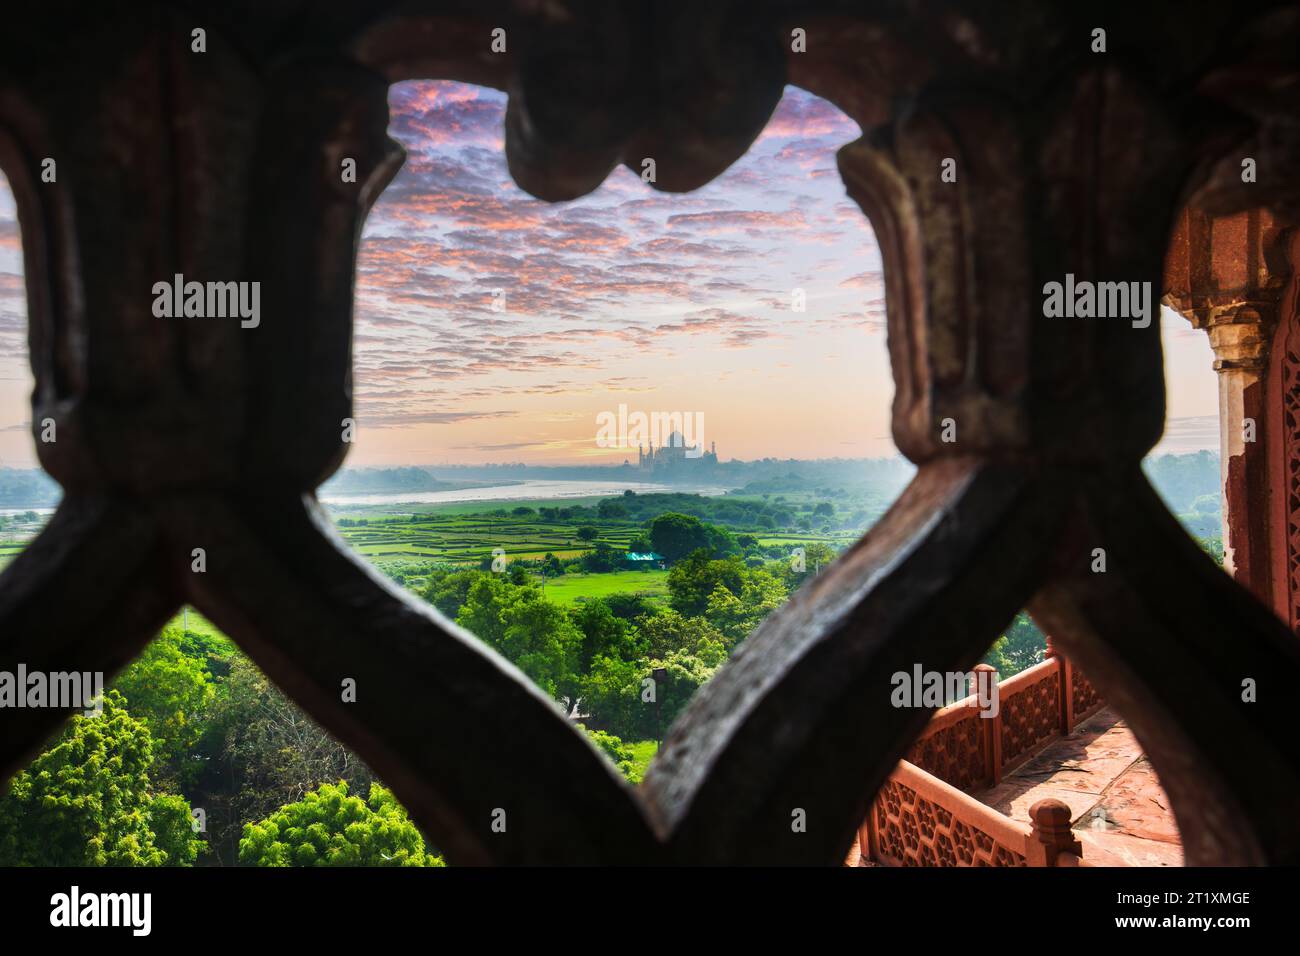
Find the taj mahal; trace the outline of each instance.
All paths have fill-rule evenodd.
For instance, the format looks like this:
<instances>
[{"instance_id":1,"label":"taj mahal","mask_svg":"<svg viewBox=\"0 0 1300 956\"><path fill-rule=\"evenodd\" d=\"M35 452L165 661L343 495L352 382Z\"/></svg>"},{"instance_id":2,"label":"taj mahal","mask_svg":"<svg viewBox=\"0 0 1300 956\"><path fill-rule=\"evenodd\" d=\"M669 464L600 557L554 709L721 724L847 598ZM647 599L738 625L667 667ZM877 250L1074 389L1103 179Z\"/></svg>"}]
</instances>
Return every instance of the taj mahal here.
<instances>
[{"instance_id":1,"label":"taj mahal","mask_svg":"<svg viewBox=\"0 0 1300 956\"><path fill-rule=\"evenodd\" d=\"M680 431L672 431L665 444L657 449L652 442L647 452L638 444L638 470L647 473L681 473L710 469L717 464L716 442L712 443L708 452L704 452L702 444L688 446Z\"/></svg>"}]
</instances>

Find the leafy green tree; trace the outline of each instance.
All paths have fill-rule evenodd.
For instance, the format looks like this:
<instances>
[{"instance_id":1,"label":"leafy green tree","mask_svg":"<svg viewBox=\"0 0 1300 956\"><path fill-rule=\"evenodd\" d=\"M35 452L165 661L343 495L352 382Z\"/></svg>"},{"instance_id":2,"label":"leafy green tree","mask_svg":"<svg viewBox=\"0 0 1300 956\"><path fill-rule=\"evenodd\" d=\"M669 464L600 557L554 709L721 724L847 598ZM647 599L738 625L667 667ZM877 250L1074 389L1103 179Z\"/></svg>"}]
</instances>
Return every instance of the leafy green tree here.
<instances>
[{"instance_id":1,"label":"leafy green tree","mask_svg":"<svg viewBox=\"0 0 1300 956\"><path fill-rule=\"evenodd\" d=\"M577 536L584 541L593 541L600 535L600 530L594 526L586 525L577 529Z\"/></svg>"},{"instance_id":2,"label":"leafy green tree","mask_svg":"<svg viewBox=\"0 0 1300 956\"><path fill-rule=\"evenodd\" d=\"M675 562L700 549L709 550L711 544L707 526L696 517L679 513L669 512L660 515L651 520L648 529L648 534L653 550L670 562Z\"/></svg>"},{"instance_id":3,"label":"leafy green tree","mask_svg":"<svg viewBox=\"0 0 1300 956\"><path fill-rule=\"evenodd\" d=\"M140 866L191 865L204 843L192 833L189 805L182 797L153 794L148 773L153 760L151 735L145 721L128 714L122 694L110 689L103 696L103 712L96 716L74 715L56 744L13 778L7 793L0 800L0 866Z\"/></svg>"},{"instance_id":4,"label":"leafy green tree","mask_svg":"<svg viewBox=\"0 0 1300 956\"><path fill-rule=\"evenodd\" d=\"M211 719L208 746L212 752L211 770L200 782L200 789L205 790L202 805L208 809L209 837L220 860L235 859L244 822L268 816L279 807L302 799L305 793L325 783L346 780L357 792L367 792L375 777L369 767L285 696L253 663L241 654L232 659L230 675L221 688Z\"/></svg>"},{"instance_id":5,"label":"leafy green tree","mask_svg":"<svg viewBox=\"0 0 1300 956\"><path fill-rule=\"evenodd\" d=\"M206 848L205 841L196 835L194 828L194 820L190 803L180 794L160 794L153 797L149 809L150 825L154 833L154 845L164 853L169 865L188 865L194 862L196 856Z\"/></svg>"},{"instance_id":6,"label":"leafy green tree","mask_svg":"<svg viewBox=\"0 0 1300 956\"><path fill-rule=\"evenodd\" d=\"M452 571L438 570L431 573L422 597L450 619L455 620L466 600L471 586L488 572L473 570Z\"/></svg>"},{"instance_id":7,"label":"leafy green tree","mask_svg":"<svg viewBox=\"0 0 1300 956\"><path fill-rule=\"evenodd\" d=\"M1005 633L996 640L983 660L998 671L1000 680L1004 680L1044 660L1046 646L1046 637L1027 613L1020 612Z\"/></svg>"},{"instance_id":8,"label":"leafy green tree","mask_svg":"<svg viewBox=\"0 0 1300 956\"><path fill-rule=\"evenodd\" d=\"M615 616L626 621L632 621L652 610L652 606L644 596L627 593L614 593L605 596L601 599Z\"/></svg>"},{"instance_id":9,"label":"leafy green tree","mask_svg":"<svg viewBox=\"0 0 1300 956\"><path fill-rule=\"evenodd\" d=\"M202 767L194 760L193 751L204 731L206 716L215 696L214 687L203 658L186 651L192 645L178 627L167 627L111 685L124 696L130 712L147 723L153 743L154 777L174 780L184 787L191 782Z\"/></svg>"},{"instance_id":10,"label":"leafy green tree","mask_svg":"<svg viewBox=\"0 0 1300 956\"><path fill-rule=\"evenodd\" d=\"M653 713L648 723L644 718L644 705L641 701L641 678L647 671L644 662L628 661L616 656L601 656L594 659L588 672L578 677L581 699L580 710L596 724L625 739L645 739L644 729L653 724Z\"/></svg>"},{"instance_id":11,"label":"leafy green tree","mask_svg":"<svg viewBox=\"0 0 1300 956\"><path fill-rule=\"evenodd\" d=\"M786 602L789 592L783 581L764 569L747 569L743 574L742 584L739 594L720 583L709 596L705 616L706 620L725 636L729 647L739 643L773 611Z\"/></svg>"},{"instance_id":12,"label":"leafy green tree","mask_svg":"<svg viewBox=\"0 0 1300 956\"><path fill-rule=\"evenodd\" d=\"M615 499L607 499L598 503L597 508L597 513L602 519L609 520L616 520L626 518L628 514L627 508Z\"/></svg>"},{"instance_id":13,"label":"leafy green tree","mask_svg":"<svg viewBox=\"0 0 1300 956\"><path fill-rule=\"evenodd\" d=\"M1142 466L1156 490L1175 514L1192 510L1194 501L1204 495L1219 496L1221 479L1218 455L1212 452L1203 450L1189 454L1153 456L1144 460Z\"/></svg>"},{"instance_id":14,"label":"leafy green tree","mask_svg":"<svg viewBox=\"0 0 1300 956\"><path fill-rule=\"evenodd\" d=\"M633 638L633 628L628 621L614 615L608 603L604 599L594 598L569 611L569 615L583 635L577 652L576 669L578 673L587 673L595 657L615 655L625 659L637 659L643 656L642 647Z\"/></svg>"},{"instance_id":15,"label":"leafy green tree","mask_svg":"<svg viewBox=\"0 0 1300 956\"><path fill-rule=\"evenodd\" d=\"M814 571L824 567L836 558L836 550L824 542L809 542L804 545L804 552L805 564L809 570Z\"/></svg>"},{"instance_id":16,"label":"leafy green tree","mask_svg":"<svg viewBox=\"0 0 1300 956\"><path fill-rule=\"evenodd\" d=\"M570 697L578 653L584 637L562 607L543 598L537 588L516 586L491 578L480 578L470 589L468 597L456 620L521 669L542 689L553 697Z\"/></svg>"},{"instance_id":17,"label":"leafy green tree","mask_svg":"<svg viewBox=\"0 0 1300 956\"><path fill-rule=\"evenodd\" d=\"M699 549L680 562L669 572L667 582L669 590L671 607L684 616L701 616L707 609L710 597L719 586L724 587L736 594L741 593L746 569L742 561L735 557L711 559L705 549Z\"/></svg>"},{"instance_id":18,"label":"leafy green tree","mask_svg":"<svg viewBox=\"0 0 1300 956\"><path fill-rule=\"evenodd\" d=\"M623 553L615 550L612 546L605 542L597 542L594 549L581 555L581 565L583 570L592 573L605 573L618 570L622 563Z\"/></svg>"},{"instance_id":19,"label":"leafy green tree","mask_svg":"<svg viewBox=\"0 0 1300 956\"><path fill-rule=\"evenodd\" d=\"M662 659L637 663L605 657L595 659L590 674L581 678L583 710L598 724L622 739L641 740L654 737L667 729L698 688L710 679L717 668L689 654L675 652ZM656 722L656 704L646 699L646 681L661 667L665 673L653 684L660 721Z\"/></svg>"},{"instance_id":20,"label":"leafy green tree","mask_svg":"<svg viewBox=\"0 0 1300 956\"><path fill-rule=\"evenodd\" d=\"M1203 550L1222 568L1225 558L1225 553L1221 535L1198 536L1197 540Z\"/></svg>"},{"instance_id":21,"label":"leafy green tree","mask_svg":"<svg viewBox=\"0 0 1300 956\"><path fill-rule=\"evenodd\" d=\"M602 731L589 729L582 724L578 724L592 742L631 783L640 783L640 776L635 765L633 751L618 736Z\"/></svg>"},{"instance_id":22,"label":"leafy green tree","mask_svg":"<svg viewBox=\"0 0 1300 956\"><path fill-rule=\"evenodd\" d=\"M688 618L671 609L660 609L656 613L646 614L637 620L637 627L647 654L654 659L663 659L674 653L683 653L698 658L709 666L716 667L727 658L729 643L724 635L703 617Z\"/></svg>"},{"instance_id":23,"label":"leafy green tree","mask_svg":"<svg viewBox=\"0 0 1300 956\"><path fill-rule=\"evenodd\" d=\"M372 784L368 801L349 795L346 781L336 785L322 784L318 790L306 794L302 800L282 807L262 822L246 824L238 855L242 864L262 866L443 866L441 858L427 852L421 834L390 792L377 783Z\"/></svg>"}]
</instances>

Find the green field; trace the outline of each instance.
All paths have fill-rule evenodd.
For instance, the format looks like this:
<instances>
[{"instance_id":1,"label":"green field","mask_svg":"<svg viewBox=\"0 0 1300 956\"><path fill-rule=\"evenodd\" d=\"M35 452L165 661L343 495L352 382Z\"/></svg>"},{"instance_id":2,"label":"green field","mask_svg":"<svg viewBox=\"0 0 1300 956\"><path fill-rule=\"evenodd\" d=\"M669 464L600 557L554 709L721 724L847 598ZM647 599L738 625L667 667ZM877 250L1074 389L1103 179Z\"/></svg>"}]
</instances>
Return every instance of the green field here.
<instances>
[{"instance_id":1,"label":"green field","mask_svg":"<svg viewBox=\"0 0 1300 956\"><path fill-rule=\"evenodd\" d=\"M550 552L561 558L575 556L591 549L593 545L578 538L576 524L543 522L527 517L495 517L484 514L421 514L418 520L370 520L369 524L338 528L351 546L367 558L378 561L394 558L424 557L455 563L476 563L492 556L494 548L503 548L509 559L540 559ZM640 529L630 525L624 528L604 526L598 540L624 550Z\"/></svg>"},{"instance_id":2,"label":"green field","mask_svg":"<svg viewBox=\"0 0 1300 956\"><path fill-rule=\"evenodd\" d=\"M399 560L426 559L457 564L476 564L492 557L494 548L503 548L508 559L536 560L552 554L561 559L578 556L602 542L625 551L633 538L645 530L639 521L600 519L593 513L575 521L542 521L538 516L494 515L490 511L520 507L590 507L604 499L596 497L555 500L409 505L410 511L395 515L390 504L381 510L350 509L333 513L340 532L355 550L376 564ZM763 544L779 545L824 542L840 549L859 537L855 532L772 531L731 526L733 533L753 532ZM599 528L599 537L590 543L577 537L578 528L586 523Z\"/></svg>"},{"instance_id":3,"label":"green field","mask_svg":"<svg viewBox=\"0 0 1300 956\"><path fill-rule=\"evenodd\" d=\"M615 593L635 594L652 598L664 598L667 594L667 571L623 571L608 573L570 573L557 577L548 577L545 582L544 592L546 599L567 606L578 604L584 599L602 597ZM533 575L535 582L540 586L542 582L540 577Z\"/></svg>"},{"instance_id":4,"label":"green field","mask_svg":"<svg viewBox=\"0 0 1300 956\"><path fill-rule=\"evenodd\" d=\"M654 740L643 740L645 741L626 742L628 747L633 751L634 780L642 779L651 761L657 752L659 744Z\"/></svg>"},{"instance_id":5,"label":"green field","mask_svg":"<svg viewBox=\"0 0 1300 956\"><path fill-rule=\"evenodd\" d=\"M326 506L335 519L347 517L379 520L396 515L424 514L445 516L464 515L482 515L498 509L510 510L517 507L528 507L536 510L542 507L593 507L610 495L557 498L513 499L424 503L426 502L392 503L373 505Z\"/></svg>"}]
</instances>

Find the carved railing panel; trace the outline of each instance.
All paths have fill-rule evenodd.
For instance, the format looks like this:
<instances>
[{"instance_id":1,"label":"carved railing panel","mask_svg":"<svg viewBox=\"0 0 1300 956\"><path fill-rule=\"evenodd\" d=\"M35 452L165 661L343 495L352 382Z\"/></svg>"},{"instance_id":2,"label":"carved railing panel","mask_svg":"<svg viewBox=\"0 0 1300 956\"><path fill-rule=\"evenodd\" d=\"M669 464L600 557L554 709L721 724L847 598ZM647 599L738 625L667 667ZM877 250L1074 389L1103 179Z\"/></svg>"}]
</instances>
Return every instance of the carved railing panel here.
<instances>
[{"instance_id":1,"label":"carved railing panel","mask_svg":"<svg viewBox=\"0 0 1300 956\"><path fill-rule=\"evenodd\" d=\"M1073 712L1076 723L1100 708L1104 703L1099 693L1079 668L1071 668L1071 686L1070 690L1073 700Z\"/></svg>"},{"instance_id":2,"label":"carved railing panel","mask_svg":"<svg viewBox=\"0 0 1300 956\"><path fill-rule=\"evenodd\" d=\"M999 685L1000 714L998 719L1001 738L1001 761L1003 768L1012 765L1047 741L1062 733L1060 697L1061 667L1057 661L1047 660L1026 670Z\"/></svg>"},{"instance_id":3,"label":"carved railing panel","mask_svg":"<svg viewBox=\"0 0 1300 956\"><path fill-rule=\"evenodd\" d=\"M973 703L959 702L938 713L922 736L907 753L907 761L959 789L968 792L991 783L988 742L981 716Z\"/></svg>"},{"instance_id":4,"label":"carved railing panel","mask_svg":"<svg viewBox=\"0 0 1300 956\"><path fill-rule=\"evenodd\" d=\"M1030 826L1016 823L968 798L907 762L903 762L882 788L872 809L869 838L873 843L874 857L878 862L898 866L987 867L1026 866L1025 845L1030 833Z\"/></svg>"}]
</instances>

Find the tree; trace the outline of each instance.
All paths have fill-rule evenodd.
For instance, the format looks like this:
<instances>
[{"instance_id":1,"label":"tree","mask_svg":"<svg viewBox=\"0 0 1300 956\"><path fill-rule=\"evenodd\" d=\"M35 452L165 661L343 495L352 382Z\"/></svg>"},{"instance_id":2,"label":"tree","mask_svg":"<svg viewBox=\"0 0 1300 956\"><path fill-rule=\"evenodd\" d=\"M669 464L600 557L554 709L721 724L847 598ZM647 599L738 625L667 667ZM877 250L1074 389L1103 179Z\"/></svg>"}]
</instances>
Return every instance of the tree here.
<instances>
[{"instance_id":1,"label":"tree","mask_svg":"<svg viewBox=\"0 0 1300 956\"><path fill-rule=\"evenodd\" d=\"M444 866L440 857L427 853L422 836L391 793L377 783L372 784L367 802L348 794L348 784L340 781L337 785L325 784L296 803L286 805L259 823L246 824L238 855L242 864L264 866Z\"/></svg>"},{"instance_id":2,"label":"tree","mask_svg":"<svg viewBox=\"0 0 1300 956\"><path fill-rule=\"evenodd\" d=\"M165 777L185 785L191 783L201 766L196 764L192 751L202 735L207 712L214 699L214 688L204 660L187 652L187 639L178 627L167 627L112 684L123 695L131 713L145 721L149 728L153 745L155 779Z\"/></svg>"},{"instance_id":3,"label":"tree","mask_svg":"<svg viewBox=\"0 0 1300 956\"><path fill-rule=\"evenodd\" d=\"M623 519L628 516L628 511L626 507L615 499L609 499L598 502L597 509L597 513L600 518L607 520L614 520Z\"/></svg>"},{"instance_id":4,"label":"tree","mask_svg":"<svg viewBox=\"0 0 1300 956\"><path fill-rule=\"evenodd\" d=\"M581 678L583 707L591 719L622 739L644 740L666 730L698 688L712 676L716 668L689 654L674 652L663 659L636 663L605 657L596 658L590 673ZM654 669L665 670L661 680L653 680ZM651 687L658 704L658 721L654 700L647 699Z\"/></svg>"},{"instance_id":5,"label":"tree","mask_svg":"<svg viewBox=\"0 0 1300 956\"><path fill-rule=\"evenodd\" d=\"M725 636L729 647L739 643L773 611L786 602L789 593L783 581L763 569L747 569L743 574L742 585L738 593L720 583L709 595L705 615L706 620Z\"/></svg>"},{"instance_id":6,"label":"tree","mask_svg":"<svg viewBox=\"0 0 1300 956\"><path fill-rule=\"evenodd\" d=\"M103 696L103 712L96 716L74 715L57 743L12 779L8 792L0 800L0 866L140 866L191 865L204 844L191 830L189 805L181 796L153 794L148 772L153 760L151 736L146 722L128 714L122 694L110 689Z\"/></svg>"},{"instance_id":7,"label":"tree","mask_svg":"<svg viewBox=\"0 0 1300 956\"><path fill-rule=\"evenodd\" d=\"M205 842L195 834L194 820L189 802L180 794L159 794L154 797L149 808L149 821L154 834L154 845L165 854L168 865L188 865L194 862L198 854L206 848Z\"/></svg>"},{"instance_id":8,"label":"tree","mask_svg":"<svg viewBox=\"0 0 1300 956\"><path fill-rule=\"evenodd\" d=\"M1046 637L1027 613L1021 611L1002 636L996 640L983 661L997 669L1000 680L1004 680L1044 660L1046 645Z\"/></svg>"},{"instance_id":9,"label":"tree","mask_svg":"<svg viewBox=\"0 0 1300 956\"><path fill-rule=\"evenodd\" d=\"M641 642L650 658L663 659L674 653L684 653L698 658L708 666L717 666L726 659L729 643L722 633L702 617L685 617L675 610L661 609L656 612L644 615L637 622Z\"/></svg>"},{"instance_id":10,"label":"tree","mask_svg":"<svg viewBox=\"0 0 1300 956\"><path fill-rule=\"evenodd\" d=\"M607 606L614 616L627 621L632 621L652 610L652 606L643 595L629 593L614 593L605 596L601 599Z\"/></svg>"},{"instance_id":11,"label":"tree","mask_svg":"<svg viewBox=\"0 0 1300 956\"><path fill-rule=\"evenodd\" d=\"M577 536L584 541L594 541L599 535L599 529L593 526L585 525L577 529Z\"/></svg>"},{"instance_id":12,"label":"tree","mask_svg":"<svg viewBox=\"0 0 1300 956\"><path fill-rule=\"evenodd\" d=\"M440 570L432 573L424 591L422 597L450 619L455 620L466 600L470 587L483 576L484 572L473 570L450 572Z\"/></svg>"},{"instance_id":13,"label":"tree","mask_svg":"<svg viewBox=\"0 0 1300 956\"><path fill-rule=\"evenodd\" d=\"M643 533L635 536L630 540L628 547L628 551L642 554L653 552L654 547L648 535Z\"/></svg>"},{"instance_id":14,"label":"tree","mask_svg":"<svg viewBox=\"0 0 1300 956\"><path fill-rule=\"evenodd\" d=\"M616 617L605 600L596 597L569 611L570 617L583 635L578 650L575 668L578 673L587 673L595 656L616 655L625 659L633 660L643 656L640 644L632 640L633 629L627 620Z\"/></svg>"},{"instance_id":15,"label":"tree","mask_svg":"<svg viewBox=\"0 0 1300 956\"><path fill-rule=\"evenodd\" d=\"M582 641L582 635L563 608L543 598L535 587L519 587L488 577L481 577L471 588L457 621L521 669L544 691L554 697L570 697L578 651Z\"/></svg>"},{"instance_id":16,"label":"tree","mask_svg":"<svg viewBox=\"0 0 1300 956\"><path fill-rule=\"evenodd\" d=\"M706 525L694 516L671 512L659 515L650 521L648 534L653 550L672 563L699 549L709 550L710 540Z\"/></svg>"},{"instance_id":17,"label":"tree","mask_svg":"<svg viewBox=\"0 0 1300 956\"><path fill-rule=\"evenodd\" d=\"M591 573L606 573L618 570L623 560L623 554L617 551L605 542L598 542L593 550L583 554L580 559L582 570Z\"/></svg>"},{"instance_id":18,"label":"tree","mask_svg":"<svg viewBox=\"0 0 1300 956\"><path fill-rule=\"evenodd\" d=\"M577 725L591 741L631 783L640 783L640 776L635 765L633 751L618 736L602 731L589 729L582 724Z\"/></svg>"},{"instance_id":19,"label":"tree","mask_svg":"<svg viewBox=\"0 0 1300 956\"><path fill-rule=\"evenodd\" d=\"M204 799L212 841L219 856L236 855L243 822L264 818L277 808L302 799L307 792L327 782L348 781L354 790L367 793L374 777L368 766L327 732L273 685L250 660L239 654L232 661L231 671L213 712L210 733L214 755L212 772L203 779L213 792Z\"/></svg>"},{"instance_id":20,"label":"tree","mask_svg":"<svg viewBox=\"0 0 1300 956\"><path fill-rule=\"evenodd\" d=\"M798 587L802 582L816 574L833 561L836 556L835 550L823 542L808 542L803 544L803 571L797 570L792 561L786 560L780 570L788 587L792 590Z\"/></svg>"},{"instance_id":21,"label":"tree","mask_svg":"<svg viewBox=\"0 0 1300 956\"><path fill-rule=\"evenodd\" d=\"M721 585L736 594L742 591L745 572L743 562L734 557L712 560L703 548L692 553L669 572L667 582L669 590L671 607L684 616L698 616L706 611L710 596Z\"/></svg>"}]
</instances>

